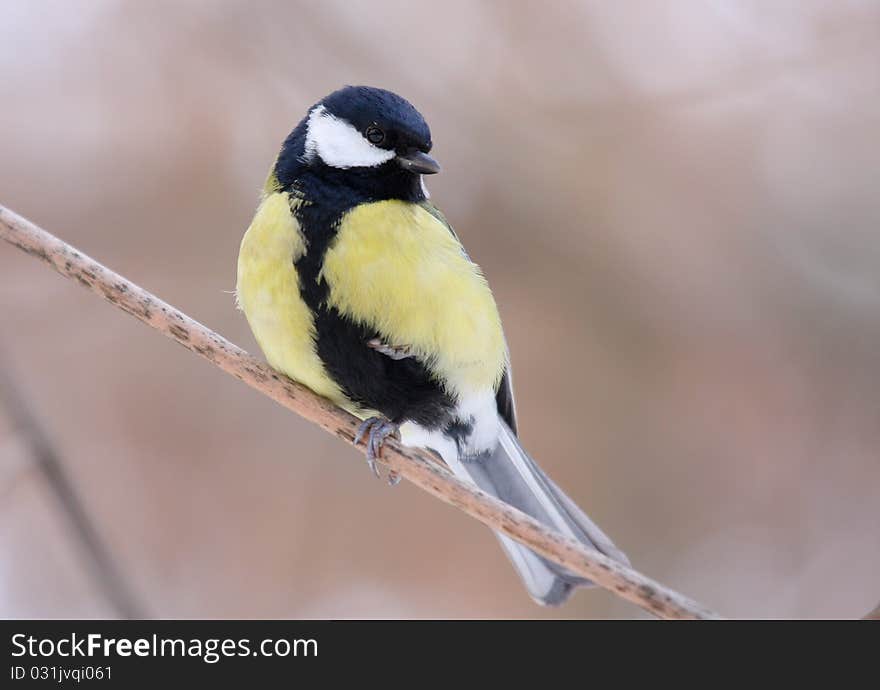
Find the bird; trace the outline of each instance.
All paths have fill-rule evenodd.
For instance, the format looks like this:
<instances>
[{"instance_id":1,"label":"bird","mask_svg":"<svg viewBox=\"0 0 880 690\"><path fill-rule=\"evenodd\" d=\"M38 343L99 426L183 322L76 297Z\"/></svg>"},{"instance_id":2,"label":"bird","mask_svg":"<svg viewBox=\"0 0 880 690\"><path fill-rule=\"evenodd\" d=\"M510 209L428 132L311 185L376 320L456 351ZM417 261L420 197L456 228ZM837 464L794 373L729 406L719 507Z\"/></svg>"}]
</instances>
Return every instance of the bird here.
<instances>
[{"instance_id":1,"label":"bird","mask_svg":"<svg viewBox=\"0 0 880 690\"><path fill-rule=\"evenodd\" d=\"M362 420L355 443L365 443L368 464L376 476L383 443L392 436L405 445L433 450L457 477L514 506L543 523L623 564L629 563L625 555L539 467L519 442L509 354L497 305L481 268L470 258L451 225L431 200L423 178L441 171L433 156L430 126L412 104L392 91L368 86L344 86L316 102L285 139L265 181L257 210L242 240L237 265L236 300L269 364ZM562 604L576 587L593 584L502 534L495 533L533 600L544 605Z\"/></svg>"}]
</instances>

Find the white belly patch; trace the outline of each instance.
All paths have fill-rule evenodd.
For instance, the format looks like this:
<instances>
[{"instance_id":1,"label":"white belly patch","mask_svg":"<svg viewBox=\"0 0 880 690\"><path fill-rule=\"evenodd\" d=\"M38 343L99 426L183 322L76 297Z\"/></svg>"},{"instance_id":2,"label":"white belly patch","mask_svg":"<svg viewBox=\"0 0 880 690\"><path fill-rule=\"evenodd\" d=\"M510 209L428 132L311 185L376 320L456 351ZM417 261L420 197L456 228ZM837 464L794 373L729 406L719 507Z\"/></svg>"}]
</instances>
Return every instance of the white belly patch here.
<instances>
[{"instance_id":1,"label":"white belly patch","mask_svg":"<svg viewBox=\"0 0 880 690\"><path fill-rule=\"evenodd\" d=\"M457 423L444 429L429 430L413 422L406 422L400 427L402 443L411 447L429 448L439 453L445 462L452 468L463 459L476 457L494 451L499 439L500 423L494 393L490 389L462 397L456 408L455 419Z\"/></svg>"}]
</instances>

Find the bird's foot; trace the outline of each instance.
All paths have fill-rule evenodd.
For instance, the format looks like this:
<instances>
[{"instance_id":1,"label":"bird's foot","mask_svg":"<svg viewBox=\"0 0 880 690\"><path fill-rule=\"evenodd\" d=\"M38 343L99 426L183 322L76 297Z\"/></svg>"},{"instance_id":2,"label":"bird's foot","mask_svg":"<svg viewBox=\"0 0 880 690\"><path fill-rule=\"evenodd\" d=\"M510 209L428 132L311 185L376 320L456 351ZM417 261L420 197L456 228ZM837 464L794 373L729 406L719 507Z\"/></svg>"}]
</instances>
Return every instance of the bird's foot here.
<instances>
[{"instance_id":1,"label":"bird's foot","mask_svg":"<svg viewBox=\"0 0 880 690\"><path fill-rule=\"evenodd\" d=\"M383 444L388 437L400 438L399 426L384 417L370 417L361 423L354 441L355 447L365 438L367 462L370 469L376 477L381 477L377 465L377 461L381 456L381 449ZM400 482L400 476L392 470L388 475L388 482L390 486L394 486Z\"/></svg>"}]
</instances>

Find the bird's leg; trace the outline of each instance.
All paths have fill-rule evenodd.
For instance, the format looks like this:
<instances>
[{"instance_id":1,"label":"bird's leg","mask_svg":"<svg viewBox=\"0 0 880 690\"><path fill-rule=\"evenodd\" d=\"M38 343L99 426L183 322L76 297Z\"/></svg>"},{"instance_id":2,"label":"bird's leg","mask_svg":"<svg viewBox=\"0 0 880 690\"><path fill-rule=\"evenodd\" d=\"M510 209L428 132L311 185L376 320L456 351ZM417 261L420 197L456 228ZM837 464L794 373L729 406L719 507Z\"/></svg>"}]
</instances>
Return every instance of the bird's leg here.
<instances>
[{"instance_id":1,"label":"bird's leg","mask_svg":"<svg viewBox=\"0 0 880 690\"><path fill-rule=\"evenodd\" d=\"M409 358L414 356L414 351L410 346L402 345L390 345L383 342L378 338L374 338L366 342L368 347L395 360L399 360Z\"/></svg>"},{"instance_id":2,"label":"bird's leg","mask_svg":"<svg viewBox=\"0 0 880 690\"><path fill-rule=\"evenodd\" d=\"M400 438L399 426L386 418L377 416L366 419L360 426L354 441L356 446L366 437L366 453L368 466L376 477L381 477L376 462L381 456L381 449L384 442L388 437ZM393 471L389 471L388 480L389 485L394 486L400 481L399 475Z\"/></svg>"}]
</instances>

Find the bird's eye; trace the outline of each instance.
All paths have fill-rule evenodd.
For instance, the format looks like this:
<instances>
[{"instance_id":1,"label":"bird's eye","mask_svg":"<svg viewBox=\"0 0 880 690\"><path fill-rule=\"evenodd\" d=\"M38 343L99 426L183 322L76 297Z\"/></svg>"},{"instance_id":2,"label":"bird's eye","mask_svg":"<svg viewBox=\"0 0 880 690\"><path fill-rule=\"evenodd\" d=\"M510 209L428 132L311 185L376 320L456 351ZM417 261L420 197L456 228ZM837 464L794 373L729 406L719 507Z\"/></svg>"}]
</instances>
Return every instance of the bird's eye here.
<instances>
[{"instance_id":1,"label":"bird's eye","mask_svg":"<svg viewBox=\"0 0 880 690\"><path fill-rule=\"evenodd\" d=\"M375 125L370 125L366 130L365 135L369 142L375 145L381 144L385 138L385 134L382 129Z\"/></svg>"}]
</instances>

